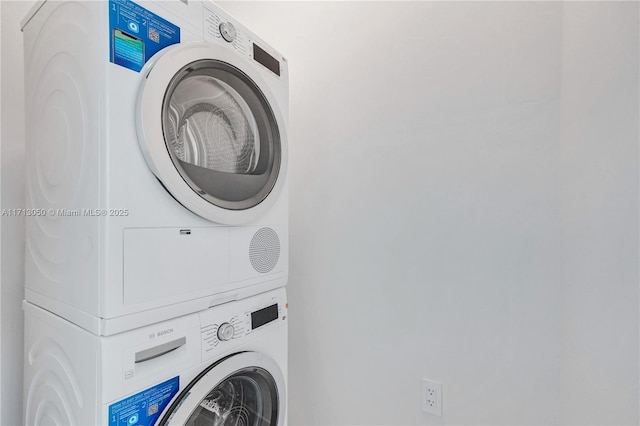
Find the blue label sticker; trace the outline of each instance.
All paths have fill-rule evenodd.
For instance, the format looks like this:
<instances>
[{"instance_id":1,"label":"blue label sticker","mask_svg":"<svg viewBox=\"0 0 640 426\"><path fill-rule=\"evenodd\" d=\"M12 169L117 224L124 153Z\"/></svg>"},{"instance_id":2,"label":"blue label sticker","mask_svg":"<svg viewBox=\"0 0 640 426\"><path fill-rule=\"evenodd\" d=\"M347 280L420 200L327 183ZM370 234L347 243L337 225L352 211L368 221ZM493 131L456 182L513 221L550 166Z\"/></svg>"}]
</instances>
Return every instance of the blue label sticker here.
<instances>
[{"instance_id":1,"label":"blue label sticker","mask_svg":"<svg viewBox=\"0 0 640 426\"><path fill-rule=\"evenodd\" d=\"M130 0L109 0L110 19L110 62L139 72L146 62L157 52L163 48L180 42L180 28L140 6Z\"/></svg>"},{"instance_id":2,"label":"blue label sticker","mask_svg":"<svg viewBox=\"0 0 640 426\"><path fill-rule=\"evenodd\" d=\"M109 426L153 426L160 415L172 398L178 392L179 386L179 376L176 377L124 399L114 403L109 406Z\"/></svg>"}]
</instances>

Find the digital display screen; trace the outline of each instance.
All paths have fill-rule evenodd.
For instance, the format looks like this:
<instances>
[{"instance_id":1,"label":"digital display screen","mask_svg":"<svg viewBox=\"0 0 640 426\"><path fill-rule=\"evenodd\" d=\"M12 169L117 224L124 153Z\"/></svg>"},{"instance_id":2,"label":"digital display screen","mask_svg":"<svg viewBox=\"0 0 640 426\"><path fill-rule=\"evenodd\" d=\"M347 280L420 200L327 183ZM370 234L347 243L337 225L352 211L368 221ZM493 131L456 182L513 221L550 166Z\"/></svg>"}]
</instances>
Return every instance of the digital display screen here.
<instances>
[{"instance_id":1,"label":"digital display screen","mask_svg":"<svg viewBox=\"0 0 640 426\"><path fill-rule=\"evenodd\" d=\"M254 43L253 46L254 59L276 74L276 75L280 76L280 66L279 61L272 56L264 50Z\"/></svg>"},{"instance_id":2,"label":"digital display screen","mask_svg":"<svg viewBox=\"0 0 640 426\"><path fill-rule=\"evenodd\" d=\"M251 313L251 324L252 330L262 326L278 318L278 308L277 304L275 304Z\"/></svg>"}]
</instances>

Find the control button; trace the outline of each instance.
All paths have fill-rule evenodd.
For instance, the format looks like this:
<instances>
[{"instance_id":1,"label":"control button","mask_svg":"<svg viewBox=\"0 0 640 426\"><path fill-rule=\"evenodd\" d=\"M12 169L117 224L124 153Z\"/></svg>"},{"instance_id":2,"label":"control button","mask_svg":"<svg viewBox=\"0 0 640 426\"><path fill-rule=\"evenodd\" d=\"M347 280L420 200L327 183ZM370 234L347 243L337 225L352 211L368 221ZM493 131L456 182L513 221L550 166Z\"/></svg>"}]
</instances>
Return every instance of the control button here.
<instances>
[{"instance_id":1,"label":"control button","mask_svg":"<svg viewBox=\"0 0 640 426\"><path fill-rule=\"evenodd\" d=\"M228 323L222 323L218 329L217 333L218 339L222 341L226 341L230 340L233 336L235 331L234 326Z\"/></svg>"},{"instance_id":2,"label":"control button","mask_svg":"<svg viewBox=\"0 0 640 426\"><path fill-rule=\"evenodd\" d=\"M224 22L219 25L219 29L222 36L227 42L232 42L235 40L237 33L235 28L232 23L226 22Z\"/></svg>"}]
</instances>

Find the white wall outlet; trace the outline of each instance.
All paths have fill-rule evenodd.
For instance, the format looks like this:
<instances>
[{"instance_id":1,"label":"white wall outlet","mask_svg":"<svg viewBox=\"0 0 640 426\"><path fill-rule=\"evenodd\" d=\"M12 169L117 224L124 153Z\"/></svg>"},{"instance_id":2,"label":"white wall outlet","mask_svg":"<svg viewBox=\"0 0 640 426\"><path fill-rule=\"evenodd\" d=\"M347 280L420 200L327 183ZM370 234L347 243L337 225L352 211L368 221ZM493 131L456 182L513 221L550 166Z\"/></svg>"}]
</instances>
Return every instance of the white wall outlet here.
<instances>
[{"instance_id":1,"label":"white wall outlet","mask_svg":"<svg viewBox=\"0 0 640 426\"><path fill-rule=\"evenodd\" d=\"M438 416L442 416L442 384L440 383L422 378L422 410L425 412L433 414Z\"/></svg>"}]
</instances>

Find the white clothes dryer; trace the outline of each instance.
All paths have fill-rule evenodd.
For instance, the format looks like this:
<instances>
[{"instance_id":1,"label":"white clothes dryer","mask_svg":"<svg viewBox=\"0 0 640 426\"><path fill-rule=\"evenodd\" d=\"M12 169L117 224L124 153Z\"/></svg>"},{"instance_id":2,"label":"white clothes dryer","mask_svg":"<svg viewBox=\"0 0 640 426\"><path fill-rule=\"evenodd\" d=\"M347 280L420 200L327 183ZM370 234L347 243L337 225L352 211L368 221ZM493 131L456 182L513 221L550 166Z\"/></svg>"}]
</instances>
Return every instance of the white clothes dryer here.
<instances>
[{"instance_id":1,"label":"white clothes dryer","mask_svg":"<svg viewBox=\"0 0 640 426\"><path fill-rule=\"evenodd\" d=\"M287 182L288 68L286 58L208 0L141 2L112 0L104 1L41 1L23 21L27 131L26 158L26 299L99 335L109 335L182 315L286 285L288 270L288 186Z\"/></svg>"},{"instance_id":2,"label":"white clothes dryer","mask_svg":"<svg viewBox=\"0 0 640 426\"><path fill-rule=\"evenodd\" d=\"M97 336L68 321L25 301L25 353L24 418L27 425L93 425L116 426L189 425L240 425L273 426L286 424L287 402L287 306L285 288L280 288L262 294L193 314L111 336Z\"/></svg>"}]
</instances>

